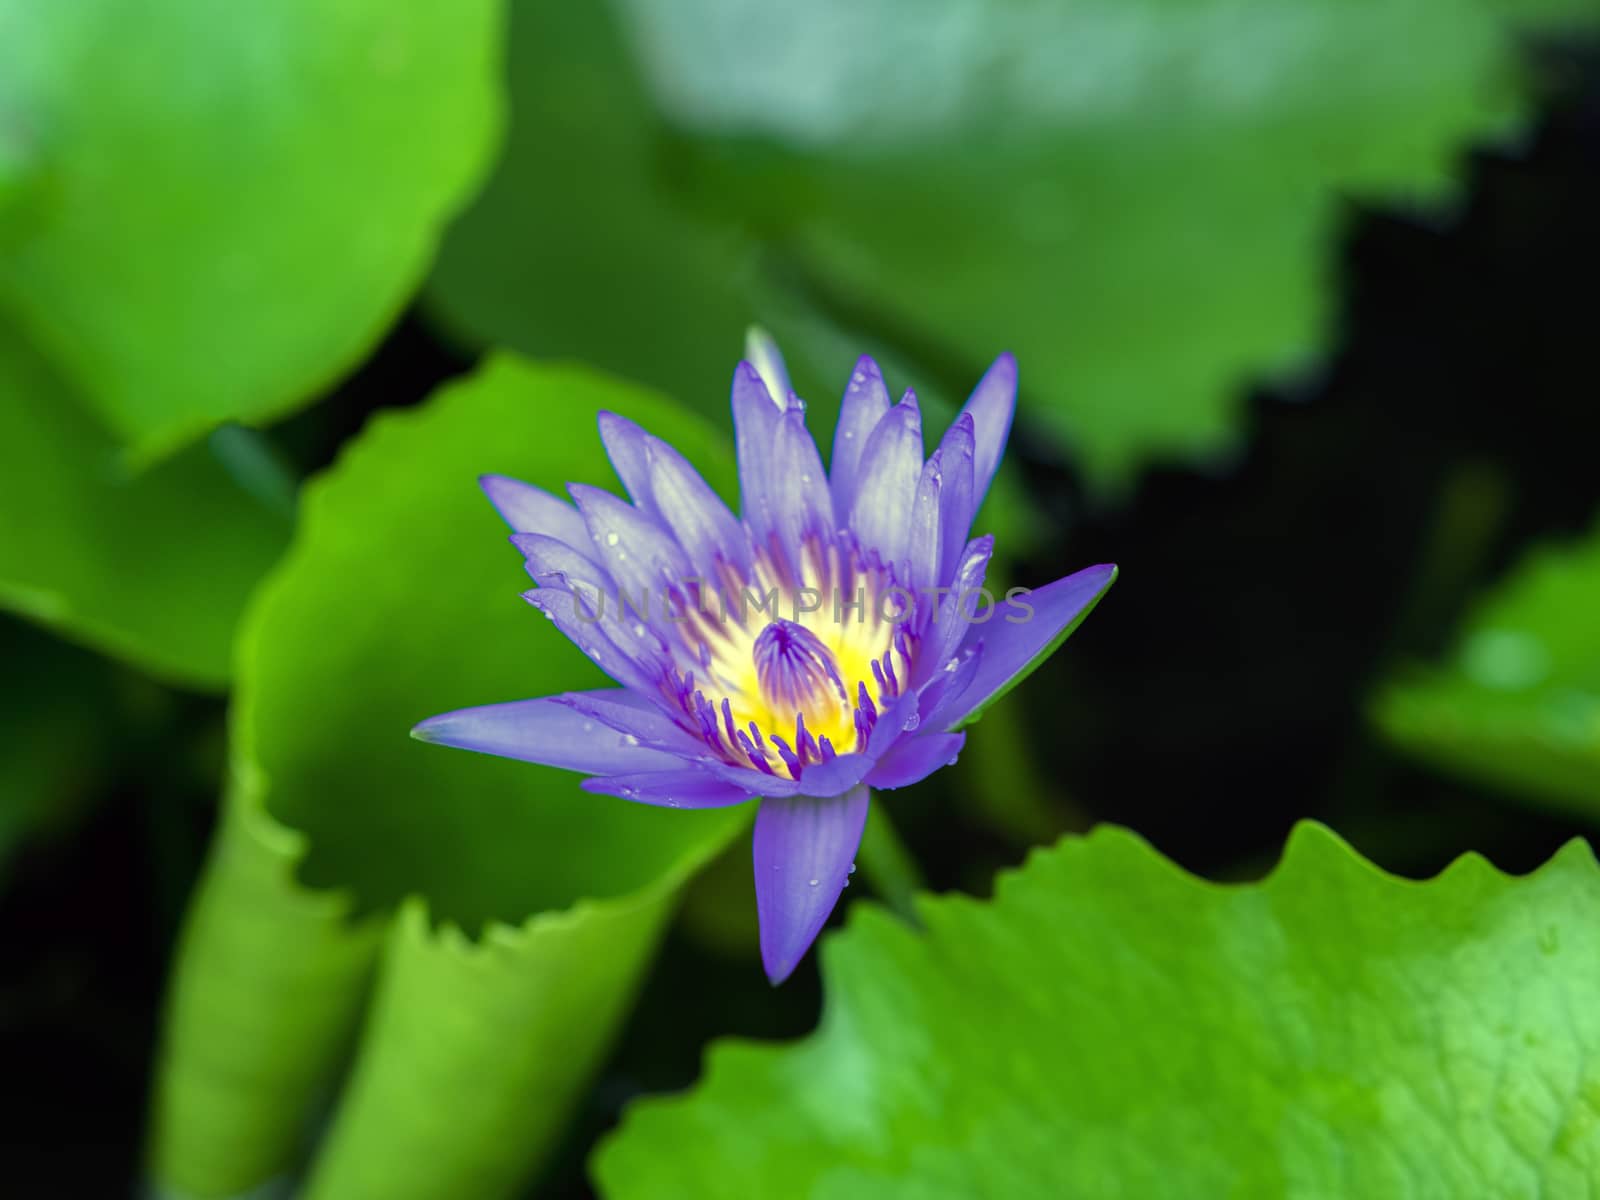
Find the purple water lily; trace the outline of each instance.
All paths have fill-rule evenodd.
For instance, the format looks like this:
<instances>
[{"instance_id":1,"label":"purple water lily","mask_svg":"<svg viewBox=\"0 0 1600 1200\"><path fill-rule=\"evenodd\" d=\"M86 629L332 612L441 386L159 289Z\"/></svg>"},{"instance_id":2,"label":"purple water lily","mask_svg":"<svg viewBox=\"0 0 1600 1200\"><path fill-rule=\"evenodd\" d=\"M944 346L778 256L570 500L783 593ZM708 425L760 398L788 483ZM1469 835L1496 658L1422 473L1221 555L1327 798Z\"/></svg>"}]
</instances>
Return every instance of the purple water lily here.
<instances>
[{"instance_id":1,"label":"purple water lily","mask_svg":"<svg viewBox=\"0 0 1600 1200\"><path fill-rule=\"evenodd\" d=\"M738 519L677 451L620 415L600 414L600 437L633 503L586 484L569 484L572 504L528 484L496 475L481 480L538 586L524 594L620 686L466 709L425 720L413 732L418 739L583 772L582 788L643 803L684 808L719 807L760 798L752 842L763 964L773 984L786 979L814 941L844 887L864 829L871 789L904 788L954 761L966 738L958 728L1071 631L1116 578L1114 565L1093 566L1033 591L1014 589L1000 602L983 589L994 538L967 536L1003 454L1015 407L1016 365L1008 354L995 361L931 457L924 461L920 411L912 392L893 406L876 363L863 356L845 392L827 472L771 341L752 338L751 359L735 371L732 390L743 514Z\"/></svg>"}]
</instances>

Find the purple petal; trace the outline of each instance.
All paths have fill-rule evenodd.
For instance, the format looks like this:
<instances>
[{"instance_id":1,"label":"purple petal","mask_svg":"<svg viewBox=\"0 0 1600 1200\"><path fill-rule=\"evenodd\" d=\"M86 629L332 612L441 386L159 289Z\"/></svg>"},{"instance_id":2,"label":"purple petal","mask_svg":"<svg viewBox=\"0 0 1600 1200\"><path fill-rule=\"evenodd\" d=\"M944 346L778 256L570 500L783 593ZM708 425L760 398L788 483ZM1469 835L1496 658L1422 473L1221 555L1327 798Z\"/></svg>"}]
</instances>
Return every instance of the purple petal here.
<instances>
[{"instance_id":1,"label":"purple petal","mask_svg":"<svg viewBox=\"0 0 1600 1200\"><path fill-rule=\"evenodd\" d=\"M758 543L764 543L773 528L773 512L768 490L774 471L773 459L777 429L782 411L770 396L756 369L747 362L741 362L735 371L732 389L732 403L741 493L742 515L751 528Z\"/></svg>"},{"instance_id":2,"label":"purple petal","mask_svg":"<svg viewBox=\"0 0 1600 1200\"><path fill-rule=\"evenodd\" d=\"M763 799L754 825L753 854L762 957L769 980L775 985L787 978L812 944L835 905L846 881L865 826L870 794L866 786L858 786L844 794L826 799L803 796Z\"/></svg>"},{"instance_id":3,"label":"purple petal","mask_svg":"<svg viewBox=\"0 0 1600 1200\"><path fill-rule=\"evenodd\" d=\"M957 707L974 677L982 657L982 646L978 645L964 649L958 656L947 661L919 691L919 714L922 726L932 730L947 730L953 722L946 715L957 711Z\"/></svg>"},{"instance_id":4,"label":"purple petal","mask_svg":"<svg viewBox=\"0 0 1600 1200\"><path fill-rule=\"evenodd\" d=\"M854 499L860 463L868 439L890 407L890 398L877 364L869 356L861 356L844 393L830 461L831 487L836 513L849 513Z\"/></svg>"},{"instance_id":5,"label":"purple petal","mask_svg":"<svg viewBox=\"0 0 1600 1200\"><path fill-rule=\"evenodd\" d=\"M484 475L479 478L480 486L492 504L514 532L546 534L571 544L586 544L588 536L582 517L570 503L534 486L506 476Z\"/></svg>"},{"instance_id":6,"label":"purple petal","mask_svg":"<svg viewBox=\"0 0 1600 1200\"><path fill-rule=\"evenodd\" d=\"M742 567L748 566L748 543L742 528L727 506L696 470L677 450L658 438L648 437L647 448L650 487L658 516L671 530L691 559L694 568L709 571L719 558Z\"/></svg>"},{"instance_id":7,"label":"purple petal","mask_svg":"<svg viewBox=\"0 0 1600 1200\"><path fill-rule=\"evenodd\" d=\"M984 607L983 587L994 544L993 536L985 535L968 544L950 582L950 592L941 598L935 622L928 632L912 680L919 685L928 681L934 671L944 666L953 656L975 626L971 623Z\"/></svg>"},{"instance_id":8,"label":"purple petal","mask_svg":"<svg viewBox=\"0 0 1600 1200\"><path fill-rule=\"evenodd\" d=\"M917 783L940 768L951 763L964 745L965 733L929 733L902 741L887 753L867 777L866 781L872 788L893 789Z\"/></svg>"},{"instance_id":9,"label":"purple petal","mask_svg":"<svg viewBox=\"0 0 1600 1200\"><path fill-rule=\"evenodd\" d=\"M786 774L770 774L747 767L737 767L718 760L708 760L703 768L718 778L744 789L748 795L767 797L796 795L801 789L801 785Z\"/></svg>"},{"instance_id":10,"label":"purple petal","mask_svg":"<svg viewBox=\"0 0 1600 1200\"><path fill-rule=\"evenodd\" d=\"M602 618L591 607L582 606L572 593L557 587L542 587L522 593L524 599L547 616L577 647L617 683L646 692L656 686L656 673L649 660L623 650L606 630L619 628L616 624L605 625Z\"/></svg>"},{"instance_id":11,"label":"purple petal","mask_svg":"<svg viewBox=\"0 0 1600 1200\"><path fill-rule=\"evenodd\" d=\"M874 760L882 759L900 738L920 727L919 698L916 692L912 691L896 697L883 710L874 726L864 753Z\"/></svg>"},{"instance_id":12,"label":"purple petal","mask_svg":"<svg viewBox=\"0 0 1600 1200\"><path fill-rule=\"evenodd\" d=\"M957 570L975 516L974 447L973 421L970 414L962 414L947 431L937 452L942 461L942 484L940 496L940 547L936 584L946 586Z\"/></svg>"},{"instance_id":13,"label":"purple petal","mask_svg":"<svg viewBox=\"0 0 1600 1200\"><path fill-rule=\"evenodd\" d=\"M652 492L647 450L648 434L632 420L608 411L601 411L598 417L600 436L612 466L636 506L642 511L653 516L657 512Z\"/></svg>"},{"instance_id":14,"label":"purple petal","mask_svg":"<svg viewBox=\"0 0 1600 1200\"><path fill-rule=\"evenodd\" d=\"M1014 357L1008 352L1000 355L979 382L959 415L971 415L974 423L974 512L981 505L1002 458L1009 435L1015 410L1017 386L1017 366Z\"/></svg>"},{"instance_id":15,"label":"purple petal","mask_svg":"<svg viewBox=\"0 0 1600 1200\"><path fill-rule=\"evenodd\" d=\"M673 580L681 580L693 573L690 564L670 532L657 521L608 492L588 485L573 484L568 487L586 522L597 559L615 581L637 601L642 593L648 607L654 607L663 595L664 573Z\"/></svg>"},{"instance_id":16,"label":"purple petal","mask_svg":"<svg viewBox=\"0 0 1600 1200\"><path fill-rule=\"evenodd\" d=\"M608 728L554 698L549 697L463 709L430 718L417 725L410 733L419 740L586 773L638 772L682 768L682 759L629 741L627 735Z\"/></svg>"},{"instance_id":17,"label":"purple petal","mask_svg":"<svg viewBox=\"0 0 1600 1200\"><path fill-rule=\"evenodd\" d=\"M874 760L864 754L842 754L828 761L809 764L802 770L798 788L806 795L819 798L832 797L847 791L863 781L873 768Z\"/></svg>"},{"instance_id":18,"label":"purple petal","mask_svg":"<svg viewBox=\"0 0 1600 1200\"><path fill-rule=\"evenodd\" d=\"M971 684L946 718L949 725L960 724L1022 679L1062 642L1088 614L1116 579L1117 567L1109 564L1095 565L1036 590L1010 603L1000 603L988 624L972 626L967 637L982 650L983 657Z\"/></svg>"},{"instance_id":19,"label":"purple petal","mask_svg":"<svg viewBox=\"0 0 1600 1200\"><path fill-rule=\"evenodd\" d=\"M511 536L510 541L522 553L529 575L543 586L561 586L578 593L591 608L598 610L598 598L615 592L615 583L592 556L592 546L586 530L577 547L562 540L541 533L519 533Z\"/></svg>"},{"instance_id":20,"label":"purple petal","mask_svg":"<svg viewBox=\"0 0 1600 1200\"><path fill-rule=\"evenodd\" d=\"M858 486L849 515L849 524L863 548L877 551L884 562L903 565L909 546L910 518L923 463L920 413L914 395L908 392L905 398L880 420L867 442L860 465Z\"/></svg>"},{"instance_id":21,"label":"purple petal","mask_svg":"<svg viewBox=\"0 0 1600 1200\"><path fill-rule=\"evenodd\" d=\"M797 569L800 565L799 550L803 536L808 533L832 534L835 528L834 509L826 475L814 440L805 425L803 411L791 408L780 420L775 440L774 472L768 486L779 538Z\"/></svg>"},{"instance_id":22,"label":"purple petal","mask_svg":"<svg viewBox=\"0 0 1600 1200\"><path fill-rule=\"evenodd\" d=\"M650 748L697 760L708 755L705 744L682 728L665 712L653 702L626 689L620 688L562 694L552 699Z\"/></svg>"},{"instance_id":23,"label":"purple petal","mask_svg":"<svg viewBox=\"0 0 1600 1200\"><path fill-rule=\"evenodd\" d=\"M748 791L696 769L684 768L613 775L599 775L582 781L581 786L585 791L614 796L644 804L674 808L715 808L739 804L753 797Z\"/></svg>"},{"instance_id":24,"label":"purple petal","mask_svg":"<svg viewBox=\"0 0 1600 1200\"><path fill-rule=\"evenodd\" d=\"M942 543L940 522L942 506L943 470L942 453L937 450L923 467L917 486L911 512L907 554L907 574L904 584L915 594L921 597L921 589L938 585ZM928 615L928 606L924 605L923 617Z\"/></svg>"}]
</instances>

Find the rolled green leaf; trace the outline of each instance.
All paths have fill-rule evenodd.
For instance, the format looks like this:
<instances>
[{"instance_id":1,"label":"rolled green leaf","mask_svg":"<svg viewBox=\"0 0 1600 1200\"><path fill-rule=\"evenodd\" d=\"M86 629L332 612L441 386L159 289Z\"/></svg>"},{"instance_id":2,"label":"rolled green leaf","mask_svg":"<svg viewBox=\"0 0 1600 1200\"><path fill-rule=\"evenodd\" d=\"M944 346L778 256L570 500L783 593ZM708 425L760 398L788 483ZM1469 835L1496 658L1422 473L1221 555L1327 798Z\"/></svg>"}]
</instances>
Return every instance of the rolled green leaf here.
<instances>
[{"instance_id":1,"label":"rolled green leaf","mask_svg":"<svg viewBox=\"0 0 1600 1200\"><path fill-rule=\"evenodd\" d=\"M349 896L308 891L295 882L294 872L305 851L305 837L282 826L261 808L259 778L237 781L188 916L170 986L152 1119L150 1171L172 1200L238 1197L280 1179L300 1157L319 1109L329 1100L336 1069L357 1023L385 921L349 922Z\"/></svg>"},{"instance_id":2,"label":"rolled green leaf","mask_svg":"<svg viewBox=\"0 0 1600 1200\"><path fill-rule=\"evenodd\" d=\"M359 915L405 910L380 951L378 998L362 1029L355 1065L307 1184L315 1196L494 1200L530 1173L616 1029L682 882L746 820L743 811L669 812L581 792L576 775L422 744L407 734L424 715L484 698L514 699L602 685L600 673L525 601L522 560L477 484L479 474L507 474L559 492L565 479L600 479L608 468L594 427L598 410L618 411L686 448L722 487L732 478L730 450L711 428L657 397L581 369L542 367L500 357L415 410L380 415L305 492L297 541L252 608L242 639L232 749L244 781L200 897L178 970L154 1138L155 1181L197 1200L230 1197L293 1169L299 1149L285 1131L308 1128L362 1007L365 930L346 931L327 892L349 898ZM294 832L295 883L262 887L261 817ZM237 1133L225 1156L206 1145L205 1104L182 1101L217 1088L235 1112ZM282 1087L252 1087L286 1054L301 1064ZM251 971L303 981L304 999L249 980ZM219 1044L231 1055L221 1083L203 1078ZM202 1001L209 988L237 993L239 1012ZM241 931L265 926L273 936L251 950ZM254 968L237 960L246 951L271 962Z\"/></svg>"},{"instance_id":3,"label":"rolled green leaf","mask_svg":"<svg viewBox=\"0 0 1600 1200\"><path fill-rule=\"evenodd\" d=\"M437 1200L454 1196L510 1196L568 1118L569 1110L632 1002L641 975L685 877L699 861L689 861L639 894L614 900L581 901L566 912L539 914L518 930L497 925L477 945L452 926L433 931L422 905L407 906L392 931L380 982L354 1074L305 1194L309 1200Z\"/></svg>"}]
</instances>

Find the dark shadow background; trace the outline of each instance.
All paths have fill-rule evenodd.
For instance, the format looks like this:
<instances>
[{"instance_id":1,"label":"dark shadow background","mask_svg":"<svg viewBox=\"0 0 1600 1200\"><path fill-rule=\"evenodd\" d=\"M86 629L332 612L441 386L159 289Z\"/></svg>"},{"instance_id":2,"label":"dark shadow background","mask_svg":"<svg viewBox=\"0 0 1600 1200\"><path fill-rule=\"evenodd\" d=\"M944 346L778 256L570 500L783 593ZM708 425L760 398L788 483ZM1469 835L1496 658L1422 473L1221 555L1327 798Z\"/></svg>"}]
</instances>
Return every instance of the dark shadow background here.
<instances>
[{"instance_id":1,"label":"dark shadow background","mask_svg":"<svg viewBox=\"0 0 1600 1200\"><path fill-rule=\"evenodd\" d=\"M1017 581L1038 584L1091 561L1118 561L1123 578L1089 624L1003 711L1050 776L1038 800L1053 832L1109 820L1129 826L1186 867L1216 879L1254 876L1269 867L1294 820L1317 817L1388 869L1425 876L1469 848L1512 870L1528 870L1583 828L1408 765L1371 737L1362 715L1370 686L1389 664L1441 651L1465 605L1533 540L1585 530L1600 507L1600 323L1600 45L1535 48L1547 92L1541 115L1517 145L1475 149L1463 159L1464 195L1451 211L1398 211L1351 202L1333 256L1343 298L1336 346L1316 377L1250 395L1248 448L1237 462L1153 471L1120 507L1092 508L1071 465L1019 458L1046 535ZM102 771L84 784L76 826L27 849L0 879L0 1074L35 1085L0 1125L0 1146L21 1197L125 1196L135 1175L161 983L186 894L204 853L223 753L223 703L164 691L120 668L97 664L108 706L138 719L108 721ZM749 953L722 953L690 921L672 934L628 1030L539 1195L585 1196L582 1157L630 1096L689 1085L706 1041L721 1035L793 1036L813 1026L820 998L814 955L785 989L770 991ZM470 367L410 315L356 379L270 436L301 474L322 467L377 406L418 400L442 379ZM1021 861L1030 839L963 802L964 761L890 807L935 887L984 891L994 869ZM0 644L15 665L47 638L4 618Z\"/></svg>"}]
</instances>

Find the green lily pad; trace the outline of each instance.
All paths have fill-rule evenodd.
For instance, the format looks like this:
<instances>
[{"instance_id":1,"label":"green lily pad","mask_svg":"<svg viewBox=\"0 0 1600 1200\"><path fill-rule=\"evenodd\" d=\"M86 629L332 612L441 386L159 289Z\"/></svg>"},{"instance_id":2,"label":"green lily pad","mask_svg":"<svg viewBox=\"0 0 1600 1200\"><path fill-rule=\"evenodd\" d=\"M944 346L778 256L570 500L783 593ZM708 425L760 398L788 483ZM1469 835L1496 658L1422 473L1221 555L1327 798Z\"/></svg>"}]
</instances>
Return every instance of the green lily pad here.
<instances>
[{"instance_id":1,"label":"green lily pad","mask_svg":"<svg viewBox=\"0 0 1600 1200\"><path fill-rule=\"evenodd\" d=\"M1132 834L1111 827L1064 841L1000 880L994 901L924 897L919 934L872 905L855 904L848 929L822 946L827 1000L818 1033L795 1045L720 1044L711 1051L703 1081L687 1096L639 1102L593 1161L596 1179L611 1200L763 1196L875 1200L1035 1196L1272 1198L1353 1197L1584 1196L1600 1170L1600 1071L1592 1052L1600 1033L1600 871L1588 846L1574 841L1532 876L1511 879L1471 854L1427 884L1387 877L1319 825L1297 828L1276 871L1261 884L1220 887L1184 874Z\"/></svg>"},{"instance_id":2,"label":"green lily pad","mask_svg":"<svg viewBox=\"0 0 1600 1200\"><path fill-rule=\"evenodd\" d=\"M1592 819L1600 819L1600 618L1600 534L1599 530L1581 542L1538 550L1482 601L1467 620L1450 654L1436 666L1412 665L1395 676L1373 705L1380 729L1400 748L1449 772Z\"/></svg>"},{"instance_id":3,"label":"green lily pad","mask_svg":"<svg viewBox=\"0 0 1600 1200\"><path fill-rule=\"evenodd\" d=\"M362 1026L353 1068L304 1194L346 1200L508 1196L533 1167L621 1020L682 882L744 823L744 810L670 811L582 793L573 774L425 745L407 736L418 719L457 707L607 685L597 669L518 596L528 583L504 525L476 487L479 473L511 474L559 491L564 481L611 479L594 420L602 407L627 415L678 446L723 487L734 479L731 450L720 433L652 395L586 371L497 359L416 410L378 416L327 475L307 486L296 543L253 607L243 636L233 732L238 787L179 965L157 1109L155 1179L180 1196L231 1197L290 1169L303 1129L355 1026L374 927L383 930L374 1002ZM352 930L346 912L369 915Z\"/></svg>"},{"instance_id":4,"label":"green lily pad","mask_svg":"<svg viewBox=\"0 0 1600 1200\"><path fill-rule=\"evenodd\" d=\"M446 242L431 293L450 325L481 340L585 356L686 396L720 400L723 350L748 318L782 330L767 298L785 289L823 307L862 344L885 339L956 387L1007 348L1022 364L1022 411L1109 489L1151 458L1190 457L1228 449L1245 389L1264 374L1297 364L1320 348L1327 323L1329 247L1348 196L1431 203L1449 194L1455 159L1469 140L1505 131L1526 108L1516 78L1520 31L1596 21L1590 0L1426 0L1384 5L1319 0L1051 5L1023 0L831 0L776 7L757 0L616 0L637 66L628 64L594 5L517 11L511 67L513 140L496 178ZM575 74L605 106L567 103ZM635 334L666 345L646 358Z\"/></svg>"},{"instance_id":5,"label":"green lily pad","mask_svg":"<svg viewBox=\"0 0 1600 1200\"><path fill-rule=\"evenodd\" d=\"M478 182L498 135L501 10L497 0L326 3L303 0L245 7L179 0L152 6L113 0L61 4L0 1L0 304L141 460L161 455L227 418L258 422L301 404L360 358L394 316L426 268L440 227Z\"/></svg>"},{"instance_id":6,"label":"green lily pad","mask_svg":"<svg viewBox=\"0 0 1600 1200\"><path fill-rule=\"evenodd\" d=\"M0 607L25 615L63 634L121 657L170 682L198 688L224 688L231 674L233 634L250 592L286 547L291 530L289 515L251 495L204 445L192 447L144 472L131 475L116 444L78 404L71 389L21 340L0 322Z\"/></svg>"}]
</instances>

